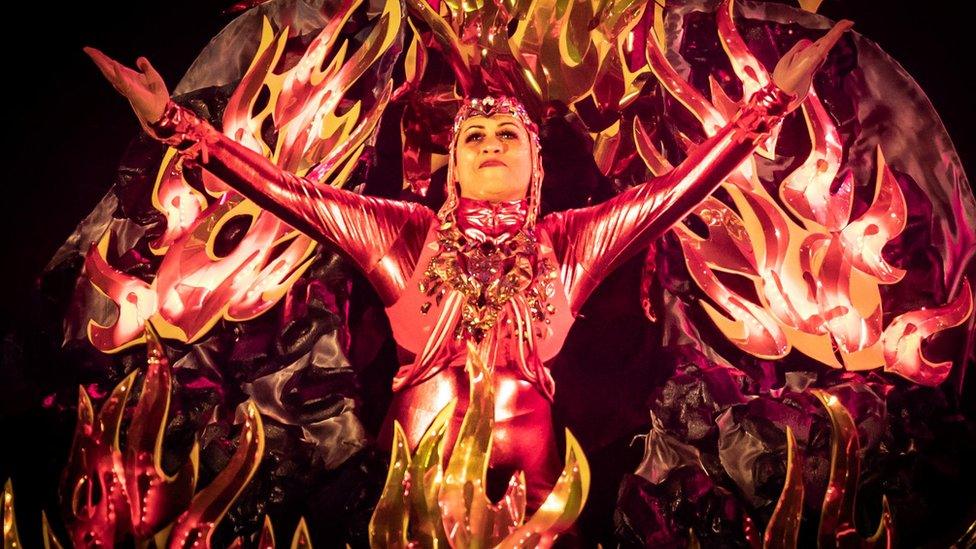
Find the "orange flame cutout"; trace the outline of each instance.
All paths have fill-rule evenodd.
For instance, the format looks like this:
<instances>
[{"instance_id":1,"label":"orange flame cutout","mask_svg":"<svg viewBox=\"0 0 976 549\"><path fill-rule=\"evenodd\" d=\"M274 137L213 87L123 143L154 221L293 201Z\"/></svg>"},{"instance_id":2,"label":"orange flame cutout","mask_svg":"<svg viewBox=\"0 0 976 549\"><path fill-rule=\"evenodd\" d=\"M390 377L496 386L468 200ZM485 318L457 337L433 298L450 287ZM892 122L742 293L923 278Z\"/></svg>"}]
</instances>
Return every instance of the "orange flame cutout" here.
<instances>
[{"instance_id":1,"label":"orange flame cutout","mask_svg":"<svg viewBox=\"0 0 976 549\"><path fill-rule=\"evenodd\" d=\"M86 256L86 272L95 287L120 307L116 322L104 326L91 319L88 328L89 340L102 352L115 352L144 341L141 330L145 321L152 321L162 337L191 342L198 340L220 319L239 321L254 318L271 308L309 267L316 243L232 191L223 183L205 171L204 184L208 193L218 197L211 205L182 178L181 159L169 150L160 165L152 202L166 216L166 230L152 245L153 252L164 256L151 284L112 268L107 258L112 235L108 231ZM344 94L388 51L401 30L400 2L389 0L364 45L347 59L347 42L336 48L339 30L362 1L348 0L311 44L297 64L282 74L273 73L285 49L288 28L275 34L265 19L257 53L224 110L223 133L269 158L283 169L322 183L342 186L351 173L367 139L372 135L391 93L391 82L383 84L374 105L366 111L361 101L344 104ZM214 250L218 235L228 222L250 219L245 234L229 252ZM269 118L278 132L274 143L266 143L261 133ZM259 112L253 112L263 91L270 97Z\"/></svg>"},{"instance_id":2,"label":"orange flame cutout","mask_svg":"<svg viewBox=\"0 0 976 549\"><path fill-rule=\"evenodd\" d=\"M934 386L943 382L950 373L952 363L948 361L939 363L933 363L925 359L921 351L921 344L928 337L938 332L962 324L973 312L973 295L968 281L964 279L956 297L945 306L909 312L896 317L884 331L883 338L885 362L885 370L896 373L917 383Z\"/></svg>"},{"instance_id":3,"label":"orange flame cutout","mask_svg":"<svg viewBox=\"0 0 976 549\"><path fill-rule=\"evenodd\" d=\"M711 268L706 265L706 261L687 238L679 236L689 271L696 282L714 302L729 315L723 315L707 302L702 302L703 308L723 334L745 351L763 358L778 358L784 356L789 350L789 344L782 329L770 313L762 307L736 294L718 280Z\"/></svg>"},{"instance_id":4,"label":"orange flame cutout","mask_svg":"<svg viewBox=\"0 0 976 549\"><path fill-rule=\"evenodd\" d=\"M844 152L838 132L815 91L811 90L802 107L812 148L806 160L779 182L780 204L767 193L755 175L755 160L749 160L722 185L734 203L735 210L715 199L706 200L691 213L704 221L709 235L701 237L680 223L675 228L691 276L712 302L701 303L722 334L744 351L762 358L780 358L794 349L832 367L859 370L883 367L919 383L936 384L945 379L951 363L935 364L926 361L918 349L923 338L961 323L972 313L972 298L967 284L960 296L946 307L907 313L883 328L880 285L898 283L906 272L889 264L881 254L885 245L904 230L908 209L895 177L878 148L872 204L858 219L851 220L854 180L848 172L833 191ZM710 81L715 105L677 73L665 57L659 34L654 32L645 51L650 68L665 89L701 122L706 135L711 135L729 119L740 106L727 97L715 81ZM733 1L725 0L717 13L720 39L747 96L769 82L769 75L751 54L732 22ZM632 133L637 152L651 172L659 176L672 168L639 118L634 119ZM715 270L746 278L755 285L758 304L740 295L721 282ZM687 136L677 135L686 152L697 145ZM662 22L663 10L655 9L655 26ZM793 212L799 224L782 207Z\"/></svg>"},{"instance_id":5,"label":"orange flame cutout","mask_svg":"<svg viewBox=\"0 0 976 549\"><path fill-rule=\"evenodd\" d=\"M763 251L759 265L762 284L760 290L761 296L774 316L788 328L818 335L826 333L824 324L816 299L816 295L804 274L802 259L799 263L795 258L803 252L802 242L798 251L797 246L801 241L800 229L791 221L765 192L742 192L731 188L730 193L746 218L753 217L747 225L750 234L762 240L760 247Z\"/></svg>"},{"instance_id":6,"label":"orange flame cutout","mask_svg":"<svg viewBox=\"0 0 976 549\"><path fill-rule=\"evenodd\" d=\"M880 299L877 300L870 316L865 317L854 304L854 294L850 288L853 281L854 272L850 256L840 239L834 238L827 241L819 248L822 252L822 267L817 273L817 296L825 323L832 337L842 352L853 353L874 345L880 336L881 330L881 316Z\"/></svg>"}]
</instances>

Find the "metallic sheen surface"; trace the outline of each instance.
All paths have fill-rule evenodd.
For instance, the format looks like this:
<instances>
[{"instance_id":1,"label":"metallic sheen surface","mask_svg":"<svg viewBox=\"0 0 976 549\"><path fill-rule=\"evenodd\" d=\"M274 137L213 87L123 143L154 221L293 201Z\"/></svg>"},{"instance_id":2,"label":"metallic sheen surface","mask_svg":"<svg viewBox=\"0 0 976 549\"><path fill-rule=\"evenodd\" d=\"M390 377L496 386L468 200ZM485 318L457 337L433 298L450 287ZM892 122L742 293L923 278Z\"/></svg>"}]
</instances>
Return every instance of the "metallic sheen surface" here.
<instances>
[{"instance_id":1,"label":"metallic sheen surface","mask_svg":"<svg viewBox=\"0 0 976 549\"><path fill-rule=\"evenodd\" d=\"M542 365L559 351L577 312L600 281L629 256L642 250L711 193L726 177L748 158L782 118L789 98L771 86L756 94L746 107L667 175L630 189L600 205L552 214L538 221L539 254L555 261L559 275L550 286L552 307L545 323L534 325L532 316L521 316L513 305L495 326L487 342L496 342L491 351L495 373L495 443L490 465L500 470L525 470L529 507L535 506L555 482L559 470L549 402L552 388L545 383L549 371ZM446 328L435 329L438 317L457 314L449 309L461 306L450 299L423 309L424 296L418 286L421 268L438 249L433 212L419 204L366 197L347 191L318 185L280 169L262 156L238 144L181 107L173 106L160 124L168 130L167 141L254 202L299 229L344 251L364 272L386 304L398 345L416 356L422 349L438 359L434 369L398 388L385 423L400 420L411 447L415 447L435 415L450 401L466 399L468 382L462 369L448 367L465 364L465 343L448 336ZM489 233L516 231L520 225L507 219L522 209L506 210L506 222L488 221L480 207L466 207L458 211L467 217L461 226L490 228ZM507 340L521 323L530 323L530 356L519 356L523 347ZM448 438L453 441L465 407L459 405ZM536 379L527 379L525 361L540 365Z\"/></svg>"}]
</instances>

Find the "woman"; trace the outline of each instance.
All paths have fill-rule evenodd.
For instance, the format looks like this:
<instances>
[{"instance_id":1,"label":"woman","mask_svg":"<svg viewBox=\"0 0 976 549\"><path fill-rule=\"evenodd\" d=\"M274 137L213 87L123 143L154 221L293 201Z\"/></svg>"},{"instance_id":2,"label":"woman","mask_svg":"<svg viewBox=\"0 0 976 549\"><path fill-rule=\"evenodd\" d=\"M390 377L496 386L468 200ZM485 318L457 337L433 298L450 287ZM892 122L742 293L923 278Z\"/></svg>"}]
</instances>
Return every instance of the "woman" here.
<instances>
[{"instance_id":1,"label":"woman","mask_svg":"<svg viewBox=\"0 0 976 549\"><path fill-rule=\"evenodd\" d=\"M543 176L537 127L517 100L502 97L465 100L456 116L448 166L447 201L437 214L419 204L379 199L314 184L281 170L260 155L236 143L170 99L164 82L144 57L137 61L140 72L127 68L94 49L85 49L108 79L129 100L147 133L182 151L186 160L200 164L250 199L311 236L339 247L366 275L386 305L403 366L394 379L395 395L385 422L387 434L394 418L402 424L412 446L416 444L437 412L453 399L459 401L449 439L455 437L467 404L468 384L463 367L468 342L475 343L486 364L493 365L496 402L492 469L503 474L525 471L529 509L539 507L560 471L549 405L556 387L545 364L557 354L580 307L601 280L626 258L650 244L716 188L806 95L814 72L850 22L844 21L815 43L798 43L775 67L774 84L757 93L729 124L700 146L677 168L662 178L634 187L600 205L537 218Z\"/></svg>"}]
</instances>

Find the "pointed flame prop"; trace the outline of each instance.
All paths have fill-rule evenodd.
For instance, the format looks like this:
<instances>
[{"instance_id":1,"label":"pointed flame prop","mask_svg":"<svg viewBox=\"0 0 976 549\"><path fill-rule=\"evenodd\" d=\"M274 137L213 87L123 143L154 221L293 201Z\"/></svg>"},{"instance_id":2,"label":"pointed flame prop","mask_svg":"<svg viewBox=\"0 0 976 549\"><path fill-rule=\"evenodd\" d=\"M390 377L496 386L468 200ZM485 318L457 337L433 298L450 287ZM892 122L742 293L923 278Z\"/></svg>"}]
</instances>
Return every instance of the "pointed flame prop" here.
<instances>
[{"instance_id":1,"label":"pointed flame prop","mask_svg":"<svg viewBox=\"0 0 976 549\"><path fill-rule=\"evenodd\" d=\"M205 489L194 493L197 475L198 446L195 442L185 465L174 475L167 475L161 467L163 435L167 424L172 385L170 367L158 338L149 328L145 337L148 343L146 368L140 394L134 406L127 432L125 452L120 451L120 424L137 372L132 373L116 386L96 416L86 391L80 390L78 420L71 452L61 480L61 496L66 527L74 547L110 547L122 544L131 536L137 547L167 547L171 549L211 548L211 534L258 469L264 452L264 432L260 416L254 403L247 403L237 449L226 466ZM14 512L13 489L8 479L3 494L3 548L21 547ZM302 518L292 538L291 548L312 548L306 523ZM46 549L58 549L62 547L49 526L46 513L42 513L43 542ZM258 547L273 549L276 543L270 521L266 516ZM232 546L240 547L243 540L238 538Z\"/></svg>"},{"instance_id":2,"label":"pointed flame prop","mask_svg":"<svg viewBox=\"0 0 976 549\"><path fill-rule=\"evenodd\" d=\"M831 474L822 506L817 546L825 548L848 547L860 547L866 549L891 547L894 537L893 523L886 496L882 498L882 516L876 531L869 539L861 538L854 524L854 505L859 474L859 444L856 428L849 413L836 397L822 390L810 391L827 410L832 426L831 451ZM784 485L763 537L762 548L796 548L803 509L804 492L802 456L792 431L788 426L786 430L787 450L787 465ZM760 548L759 539L746 533L753 547Z\"/></svg>"},{"instance_id":3,"label":"pointed flame prop","mask_svg":"<svg viewBox=\"0 0 976 549\"><path fill-rule=\"evenodd\" d=\"M130 534L138 544L156 539L157 545L167 538L169 547L209 546L209 536L253 475L261 461L264 445L263 427L257 408L251 403L247 404L237 450L228 464L206 488L194 495L197 476L198 444L194 444L186 463L173 475L167 474L161 467L163 436L167 423L172 387L170 366L156 336L149 327L144 337L147 342L147 365L140 394L135 404L127 434L125 453L119 447L120 426L128 397L138 372L131 373L112 392L96 416L87 393L81 388L79 395L78 420L71 452L61 482L62 510L73 545L77 547L108 547L123 542Z\"/></svg>"},{"instance_id":4,"label":"pointed flame prop","mask_svg":"<svg viewBox=\"0 0 976 549\"><path fill-rule=\"evenodd\" d=\"M14 505L14 495L11 481L8 479L5 483L3 494L2 508L1 508L3 524L3 544L4 548L11 547L13 548L20 547L20 541L17 529Z\"/></svg>"},{"instance_id":5,"label":"pointed flame prop","mask_svg":"<svg viewBox=\"0 0 976 549\"><path fill-rule=\"evenodd\" d=\"M447 59L465 96L486 88L517 95L527 102L557 100L568 105L590 96L598 105L618 107L635 98L639 89L638 78L644 71L631 72L627 63L627 38L644 13L646 3L633 0L606 2L595 0L573 0L566 2L547 0L485 2L477 0L473 2L408 0L409 13L419 28L429 29L438 49Z\"/></svg>"},{"instance_id":6,"label":"pointed flame prop","mask_svg":"<svg viewBox=\"0 0 976 549\"><path fill-rule=\"evenodd\" d=\"M220 319L243 321L261 315L275 304L309 266L316 243L245 199L209 174L204 174L205 195L191 187L183 177L180 157L172 149L165 154L153 190L153 206L165 215L166 229L150 248L163 258L151 283L119 271L109 263L113 234L107 231L88 253L85 268L92 285L118 305L118 318L108 326L90 320L87 333L94 346L104 352L115 352L144 341L141 325L150 319L163 337L189 342L198 340ZM248 70L227 103L221 126L225 135L262 154L282 168L324 185L344 186L375 129L393 90L384 57L400 53L394 45L401 33L401 9L399 0L388 0L365 42L352 54L347 40L338 45L340 30L362 1L345 1L292 68L276 74L290 33L287 26L275 34L265 19L260 44ZM246 232L232 251L219 255L214 246L221 229L238 220L246 221ZM367 74L378 82L371 104L346 98L346 93ZM268 123L275 129L273 142L266 142Z\"/></svg>"},{"instance_id":7,"label":"pointed flame prop","mask_svg":"<svg viewBox=\"0 0 976 549\"><path fill-rule=\"evenodd\" d=\"M824 548L860 546L865 548L882 547L890 547L893 539L893 526L887 498L882 498L882 516L875 534L867 539L862 539L858 533L854 523L854 504L857 491L860 463L858 434L852 418L838 398L824 391L814 390L812 392L827 410L830 417L833 431L831 449L831 474L822 508L819 532L819 546Z\"/></svg>"},{"instance_id":8,"label":"pointed flame prop","mask_svg":"<svg viewBox=\"0 0 976 549\"><path fill-rule=\"evenodd\" d=\"M787 464L784 485L763 537L763 547L796 547L800 528L800 522L802 514L804 493L802 457L797 447L796 439L789 425L786 430L787 450Z\"/></svg>"},{"instance_id":9,"label":"pointed flame prop","mask_svg":"<svg viewBox=\"0 0 976 549\"><path fill-rule=\"evenodd\" d=\"M18 549L22 547L17 529L15 513L14 494L10 480L8 478L3 493L3 504L0 514L3 520L3 549ZM205 549L209 549L211 545L208 539L204 538L190 545L174 543L174 538L170 535L168 540L164 531L144 547L201 547ZM290 545L291 549L311 549L312 545L305 520L301 518L296 528ZM42 511L42 539L45 549L62 549L62 545L52 531L49 524L46 513ZM265 516L257 547L261 549L275 549L276 545L272 526L269 518ZM228 547L232 549L239 549L243 547L244 539L239 537L234 540ZM98 547L94 540L90 540L84 547Z\"/></svg>"},{"instance_id":10,"label":"pointed flame prop","mask_svg":"<svg viewBox=\"0 0 976 549\"><path fill-rule=\"evenodd\" d=\"M384 490L370 523L370 544L376 547L550 547L560 533L571 527L584 506L589 488L589 466L579 444L567 429L565 466L553 489L536 513L526 523L525 518L526 495L524 475L520 472L512 478L504 495L497 504L488 499L485 488L494 422L494 394L491 371L485 368L477 350L469 343L467 369L470 385L470 401L446 469L442 465L443 448L448 425L455 412L455 403L448 404L436 417L418 444L415 454L411 457L409 443L401 427L396 423L390 468Z\"/></svg>"},{"instance_id":11,"label":"pointed flame prop","mask_svg":"<svg viewBox=\"0 0 976 549\"><path fill-rule=\"evenodd\" d=\"M877 151L873 201L864 213L852 220L854 182L849 172L832 191L840 169L843 149L839 134L814 89L801 105L812 147L807 158L779 183L779 202L767 193L756 175L755 158L749 160L722 185L735 207L710 198L691 212L707 226L708 236L699 236L684 223L674 227L691 277L711 300L701 305L722 334L742 350L761 358L776 359L796 350L831 367L862 370L882 367L920 384L937 385L947 378L952 363L932 364L921 355L921 345L926 337L964 322L972 312L972 291L965 279L955 290L955 297L945 306L905 313L883 327L880 286L898 283L906 272L889 264L882 255L883 247L904 230L907 214L905 199L879 147ZM700 122L705 137L714 134L739 108L712 79L711 91L714 104L678 74L665 57L662 44L653 33L646 51L648 65L663 87ZM724 0L717 11L719 38L743 87L745 97L769 82L769 75L750 52L732 22L733 0ZM660 176L672 167L654 142L652 134L638 117L634 119L632 136L639 154L650 172ZM757 303L732 289L715 274L719 271L747 278L756 289ZM773 157L775 135L758 154ZM655 27L663 25L662 10L655 10ZM686 151L695 145L687 138L683 139Z\"/></svg>"}]
</instances>

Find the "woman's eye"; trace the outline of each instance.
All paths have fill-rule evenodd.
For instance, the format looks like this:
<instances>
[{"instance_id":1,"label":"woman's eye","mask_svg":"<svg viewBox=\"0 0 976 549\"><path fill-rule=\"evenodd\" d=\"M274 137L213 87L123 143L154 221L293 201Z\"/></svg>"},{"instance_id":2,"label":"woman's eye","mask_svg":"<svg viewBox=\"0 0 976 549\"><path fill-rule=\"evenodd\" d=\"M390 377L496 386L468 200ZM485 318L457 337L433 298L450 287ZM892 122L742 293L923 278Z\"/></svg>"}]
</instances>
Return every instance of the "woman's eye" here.
<instances>
[{"instance_id":1,"label":"woman's eye","mask_svg":"<svg viewBox=\"0 0 976 549\"><path fill-rule=\"evenodd\" d=\"M505 139L517 139L518 135L513 131L504 131L499 133L499 136Z\"/></svg>"},{"instance_id":2,"label":"woman's eye","mask_svg":"<svg viewBox=\"0 0 976 549\"><path fill-rule=\"evenodd\" d=\"M475 132L468 134L465 138L465 142L467 143L479 141L483 138L483 134L476 132Z\"/></svg>"}]
</instances>

